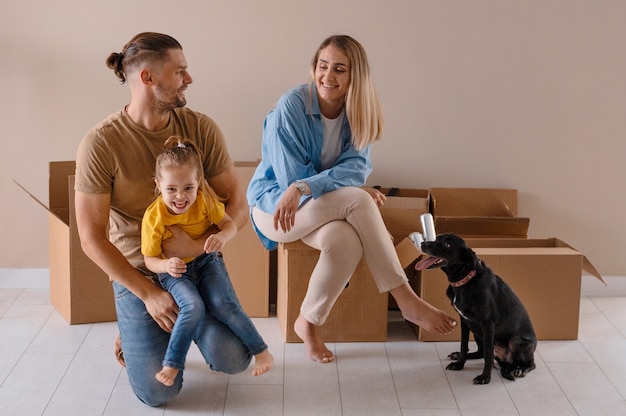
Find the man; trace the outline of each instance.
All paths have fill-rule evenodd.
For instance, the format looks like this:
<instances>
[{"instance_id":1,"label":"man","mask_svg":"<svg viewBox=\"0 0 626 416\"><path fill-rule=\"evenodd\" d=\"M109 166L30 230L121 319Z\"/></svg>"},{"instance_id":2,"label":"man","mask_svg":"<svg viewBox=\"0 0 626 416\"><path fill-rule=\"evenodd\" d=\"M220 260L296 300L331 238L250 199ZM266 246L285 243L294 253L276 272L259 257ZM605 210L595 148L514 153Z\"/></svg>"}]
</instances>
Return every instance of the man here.
<instances>
[{"instance_id":1,"label":"man","mask_svg":"<svg viewBox=\"0 0 626 416\"><path fill-rule=\"evenodd\" d=\"M138 34L125 45L122 53L111 53L106 62L123 84L127 83L130 90L130 102L124 109L111 115L91 129L82 140L77 153L76 186L76 217L83 251L112 279L116 302L116 308L125 364L132 387L138 398L150 406L157 406L168 401L178 393L182 385L182 371L177 377L172 387L166 387L153 377L159 371L178 309L170 294L157 285L152 275L145 267L140 250L140 232L143 213L154 197L153 174L156 156L167 138L176 135L193 140L201 151L206 176L212 188L221 196L227 196L226 210L240 229L248 220L248 208L244 192L233 163L228 153L222 132L211 118L186 108L185 92L192 79L187 70L187 63L181 46L172 36L149 32ZM238 338L223 324L209 315L198 330L195 340L208 365L214 370L233 374L246 370L251 356ZM202 253L205 237L193 241L182 230L172 229L174 236L162 245L167 256L192 257Z\"/></svg>"}]
</instances>

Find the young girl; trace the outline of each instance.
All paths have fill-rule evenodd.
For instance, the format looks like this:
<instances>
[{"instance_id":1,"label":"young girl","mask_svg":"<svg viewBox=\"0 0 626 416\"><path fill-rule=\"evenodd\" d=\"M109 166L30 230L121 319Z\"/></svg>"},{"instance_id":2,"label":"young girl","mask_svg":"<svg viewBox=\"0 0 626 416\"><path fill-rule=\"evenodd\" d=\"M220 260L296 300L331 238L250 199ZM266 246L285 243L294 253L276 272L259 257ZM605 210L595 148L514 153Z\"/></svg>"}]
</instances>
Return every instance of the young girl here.
<instances>
[{"instance_id":1,"label":"young girl","mask_svg":"<svg viewBox=\"0 0 626 416\"><path fill-rule=\"evenodd\" d=\"M267 372L273 366L273 357L252 322L240 306L224 265L220 251L237 233L236 225L225 211L224 205L205 180L200 155L192 141L171 136L165 143L164 150L156 159L155 180L159 196L146 210L142 220L141 246L147 268L157 274L161 285L170 292L179 307L179 312L170 339L161 371L156 374L156 379L167 386L173 385L175 377L184 367L185 358L199 323L205 318L205 307L214 316L229 327L241 339L255 359L254 376ZM160 243L173 235L166 227L176 225L195 239L202 237L214 223L220 232L208 236L204 245L205 253L195 258L165 258Z\"/></svg>"}]
</instances>

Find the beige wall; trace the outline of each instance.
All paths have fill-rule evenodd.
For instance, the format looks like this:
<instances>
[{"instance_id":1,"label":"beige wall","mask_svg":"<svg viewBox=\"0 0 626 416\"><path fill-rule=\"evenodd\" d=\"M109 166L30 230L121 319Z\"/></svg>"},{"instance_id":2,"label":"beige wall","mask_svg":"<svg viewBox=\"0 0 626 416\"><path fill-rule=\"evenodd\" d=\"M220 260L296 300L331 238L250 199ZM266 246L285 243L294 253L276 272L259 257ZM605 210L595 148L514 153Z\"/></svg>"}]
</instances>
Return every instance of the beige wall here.
<instances>
[{"instance_id":1,"label":"beige wall","mask_svg":"<svg viewBox=\"0 0 626 416\"><path fill-rule=\"evenodd\" d=\"M47 161L74 159L75 149L87 129L128 102L128 92L105 66L103 61L139 31L150 30L171 33L183 44L194 82L188 93L189 106L213 116L225 131L233 157L239 161L259 158L262 119L282 92L307 79L309 58L323 38L338 31L356 36L367 48L386 115L386 140L374 146L374 171L369 184L419 188L435 186L518 188L520 215L531 217L531 237L560 237L584 252L604 275L626 275L626 226L622 217L626 210L624 186L626 145L626 2L620 0L450 1L387 0L299 1L288 0L258 1L83 1L45 2L2 0L0 18L0 72L2 147L0 154L0 268L46 268L48 264L47 217L44 210L11 182L15 177L40 198L47 201Z\"/></svg>"}]
</instances>

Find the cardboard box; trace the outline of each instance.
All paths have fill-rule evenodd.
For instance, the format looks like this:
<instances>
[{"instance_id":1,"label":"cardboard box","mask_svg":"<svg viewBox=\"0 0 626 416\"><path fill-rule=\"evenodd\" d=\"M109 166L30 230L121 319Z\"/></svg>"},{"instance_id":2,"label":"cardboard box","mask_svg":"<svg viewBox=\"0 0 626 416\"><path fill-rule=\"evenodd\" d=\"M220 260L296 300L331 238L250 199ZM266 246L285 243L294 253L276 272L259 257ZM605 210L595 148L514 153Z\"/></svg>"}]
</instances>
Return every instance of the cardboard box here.
<instances>
[{"instance_id":1,"label":"cardboard box","mask_svg":"<svg viewBox=\"0 0 626 416\"><path fill-rule=\"evenodd\" d=\"M448 188L430 188L430 211L433 216L437 234L453 232L465 238L472 237L507 237L525 238L528 236L529 218L517 217L517 190L513 189Z\"/></svg>"},{"instance_id":2,"label":"cardboard box","mask_svg":"<svg viewBox=\"0 0 626 416\"><path fill-rule=\"evenodd\" d=\"M76 324L113 321L117 319L115 309L112 286L107 275L85 255L81 248L76 223L74 209L74 183L75 161L50 162L49 207L45 205L20 184L16 183L49 212L50 266L50 301L69 324ZM263 247L249 222L228 245L223 252L225 262L235 290L244 310L250 317L267 317L269 313L269 254ZM243 186L246 188L258 162L235 162Z\"/></svg>"},{"instance_id":3,"label":"cardboard box","mask_svg":"<svg viewBox=\"0 0 626 416\"><path fill-rule=\"evenodd\" d=\"M603 281L601 276L585 256L563 241L556 238L542 239L466 239L466 242L491 269L509 284L524 304L530 315L538 340L577 340L581 287L582 270ZM413 277L418 279L420 289L418 293L424 300L443 310L451 316L458 317L458 313L452 308L449 300L445 294L448 284L445 274L439 268L415 273ZM429 333L411 324L420 341L451 341L460 340L460 325L449 335L438 335ZM407 245L405 258L418 258L421 254L420 250Z\"/></svg>"},{"instance_id":4,"label":"cardboard box","mask_svg":"<svg viewBox=\"0 0 626 416\"><path fill-rule=\"evenodd\" d=\"M413 232L419 232L423 233L420 217L423 213L428 213L430 208L430 195L428 190L417 189L389 188L376 187L380 191L386 195L387 199L384 205L380 209L381 214L386 227L393 238L394 244L400 242L406 237ZM394 298L390 294L388 304L389 309L397 310L398 308Z\"/></svg>"},{"instance_id":5,"label":"cardboard box","mask_svg":"<svg viewBox=\"0 0 626 416\"><path fill-rule=\"evenodd\" d=\"M49 162L49 207L40 201L20 184L16 183L49 212L50 280L50 299L52 304L69 324L77 324L112 321L117 320L111 281L106 274L83 253L79 240L74 209L74 183L75 161Z\"/></svg>"},{"instance_id":6,"label":"cardboard box","mask_svg":"<svg viewBox=\"0 0 626 416\"><path fill-rule=\"evenodd\" d=\"M361 260L350 281L349 285L338 298L326 322L320 329L321 336L327 342L354 342L385 341L387 337L387 293L380 293L377 288L365 262ZM302 342L292 329L299 314L301 304L307 290L310 277L319 257L320 252L299 241L291 243L279 244L277 256L278 275L277 280L277 303L276 310L278 321L286 342Z\"/></svg>"},{"instance_id":7,"label":"cardboard box","mask_svg":"<svg viewBox=\"0 0 626 416\"><path fill-rule=\"evenodd\" d=\"M422 232L422 228L420 219L420 215L429 212L430 206L429 190L396 188L379 188L378 189L387 196L386 202L380 209L383 220L387 229L393 237L396 244L400 242L412 232Z\"/></svg>"},{"instance_id":8,"label":"cardboard box","mask_svg":"<svg viewBox=\"0 0 626 416\"><path fill-rule=\"evenodd\" d=\"M265 249L249 221L237 234L235 238L226 245L222 252L227 269L238 298L245 312L251 317L269 317L270 252ZM245 191L259 162L234 162Z\"/></svg>"}]
</instances>

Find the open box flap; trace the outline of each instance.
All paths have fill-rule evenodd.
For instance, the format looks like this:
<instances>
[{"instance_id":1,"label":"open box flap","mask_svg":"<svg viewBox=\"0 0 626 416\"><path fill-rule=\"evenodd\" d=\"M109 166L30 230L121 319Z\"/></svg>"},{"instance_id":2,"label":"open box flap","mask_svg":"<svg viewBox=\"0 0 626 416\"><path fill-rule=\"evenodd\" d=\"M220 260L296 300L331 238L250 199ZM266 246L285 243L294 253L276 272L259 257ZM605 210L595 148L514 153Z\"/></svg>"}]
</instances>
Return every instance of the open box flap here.
<instances>
[{"instance_id":1,"label":"open box flap","mask_svg":"<svg viewBox=\"0 0 626 416\"><path fill-rule=\"evenodd\" d=\"M583 270L595 277L603 283L607 286L607 284L602 277L593 264L589 261L585 255L583 255ZM580 252L570 245L562 240L555 238L556 244L560 246L565 246L573 249Z\"/></svg>"},{"instance_id":2,"label":"open box flap","mask_svg":"<svg viewBox=\"0 0 626 416\"><path fill-rule=\"evenodd\" d=\"M45 204L35 196L14 178L13 182L26 192L29 196L50 213L69 226L69 193L74 190L68 187L68 177L75 174L75 161L53 161L49 163L49 205Z\"/></svg>"},{"instance_id":3,"label":"open box flap","mask_svg":"<svg viewBox=\"0 0 626 416\"><path fill-rule=\"evenodd\" d=\"M396 251L403 269L405 269L416 259L424 254L409 238L404 238L400 243L395 246Z\"/></svg>"},{"instance_id":4,"label":"open box flap","mask_svg":"<svg viewBox=\"0 0 626 416\"><path fill-rule=\"evenodd\" d=\"M60 219L62 220L57 213L53 212L50 208L29 191L21 184L15 179L13 179L13 182L23 190L34 200L40 205L47 211L52 214L56 216Z\"/></svg>"}]
</instances>

